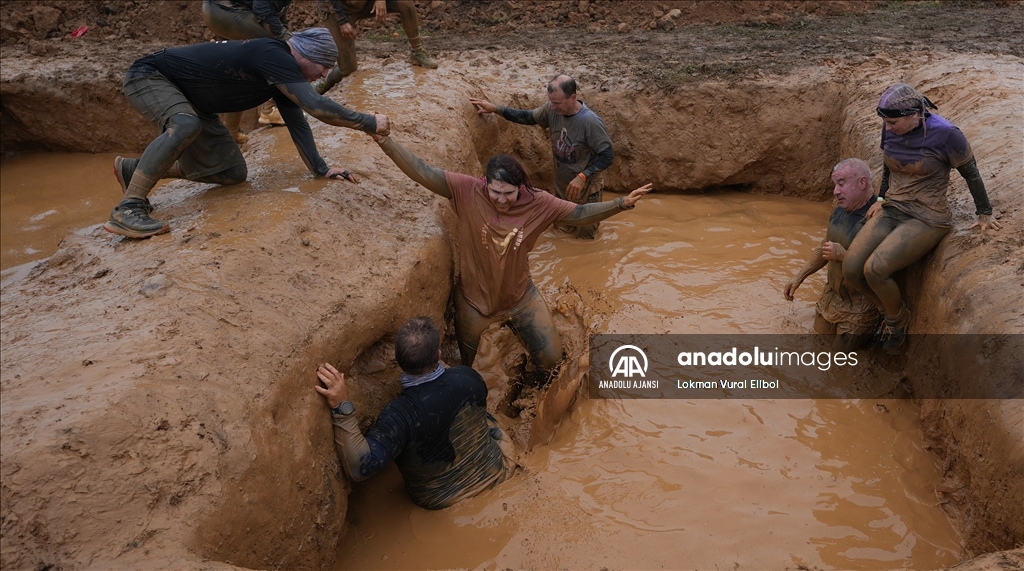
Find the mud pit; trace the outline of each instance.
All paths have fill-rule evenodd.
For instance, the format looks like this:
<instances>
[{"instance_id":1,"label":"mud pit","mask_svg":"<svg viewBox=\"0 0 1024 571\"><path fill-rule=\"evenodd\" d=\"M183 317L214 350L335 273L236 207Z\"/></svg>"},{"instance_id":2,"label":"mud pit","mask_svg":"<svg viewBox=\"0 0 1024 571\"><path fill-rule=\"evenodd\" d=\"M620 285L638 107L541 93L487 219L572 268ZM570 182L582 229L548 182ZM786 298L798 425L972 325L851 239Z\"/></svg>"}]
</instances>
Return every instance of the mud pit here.
<instances>
[{"instance_id":1,"label":"mud pit","mask_svg":"<svg viewBox=\"0 0 1024 571\"><path fill-rule=\"evenodd\" d=\"M397 391L396 375L388 369L388 335L415 313L444 317L452 278L448 207L403 178L365 137L315 124L314 131L324 156L366 175L360 187L309 179L284 132L258 131L246 148L251 182L226 189L169 182L153 196L158 215L172 219L172 234L141 242L115 242L93 225L67 237L51 258L3 286L2 555L4 568L220 567L220 562L254 568L326 567L380 555L344 527L349 486L340 478L323 404L310 388L313 364L327 359L366 378L359 408L370 416ZM689 191L721 187L819 200L827 196L828 167L841 156L858 155L879 169L873 100L885 85L901 79L920 86L971 139L995 206L1007 229L984 240L966 230L972 208L967 190L955 174L951 197L957 228L925 262L908 273L917 331L1020 333L1021 201L1022 69L1019 53L872 53L870 57L842 50L823 58L792 51L796 69L782 75L715 77L713 64L671 84L671 92L636 90L648 80L643 68L612 77L623 62L605 54L580 64L560 55L511 49L467 50L453 37L438 72L411 71L389 44L360 43L362 71L334 98L356 109L375 109L397 118L396 136L431 162L460 172L481 172L480 161L496 151L511 151L535 168L536 180L549 180L547 147L542 133L474 116L464 96L481 94L522 107L539 102L540 86L554 72L583 65L584 99L608 122L619 158L602 180L609 190L624 190L649 179L659 189ZM629 466L660 444L616 433L624 425L593 402L580 404L550 444L527 458L528 475L448 513L409 512L411 535L432 543L449 541L451 526L501 521L502 497L526 494L525 527L537 530L500 559L512 566L681 566L691 561L691 549L716 547L703 537L685 536L675 552L645 552L625 532L602 537L586 524L633 517L669 496L608 496L593 475L569 475L587 454ZM872 567L945 565L963 556L1013 547L1022 541L1020 402L925 402L923 444L938 452L943 501L960 529L963 550L940 531L928 558L906 561L907 545L884 554L826 548L757 560L742 542L703 563L764 567L811 565ZM95 44L84 61L57 42L28 50L4 49L3 83L5 134L11 117L26 116L18 98L33 92L36 104L55 109L84 91L103 104L76 116L99 126L110 112L124 135L111 134L103 152L133 146L149 134L118 99L117 76L146 46L114 51ZM470 537L487 563L501 552L483 547L515 534L502 529ZM46 130L74 135L49 147L81 148L79 118ZM735 509L749 501L699 484L696 492ZM560 490L580 486L599 501L569 507ZM815 282L806 283L792 322L805 325ZM646 423L674 413L647 402L633 414ZM806 441L806 449L828 456L839 442L823 437ZM645 319L597 321L597 328L651 327ZM915 428L897 422L876 434L912 437ZM80 65L74 89L54 89L67 82L68 62ZM537 279L555 276L538 247ZM621 541L625 552L605 561L598 554ZM692 326L685 319L660 323L655 332ZM667 508L656 525L675 526L676 514ZM837 408L839 403L818 403L796 415ZM701 311L715 313L715 296L700 298ZM738 323L773 323L755 311ZM394 473L372 485L394 492ZM652 47L671 39L667 34L648 38ZM936 537L917 525L911 537ZM373 488L354 496L374 502ZM935 488L933 473L917 489ZM953 362L950 375L970 374ZM851 415L874 416L854 405Z\"/></svg>"}]
</instances>

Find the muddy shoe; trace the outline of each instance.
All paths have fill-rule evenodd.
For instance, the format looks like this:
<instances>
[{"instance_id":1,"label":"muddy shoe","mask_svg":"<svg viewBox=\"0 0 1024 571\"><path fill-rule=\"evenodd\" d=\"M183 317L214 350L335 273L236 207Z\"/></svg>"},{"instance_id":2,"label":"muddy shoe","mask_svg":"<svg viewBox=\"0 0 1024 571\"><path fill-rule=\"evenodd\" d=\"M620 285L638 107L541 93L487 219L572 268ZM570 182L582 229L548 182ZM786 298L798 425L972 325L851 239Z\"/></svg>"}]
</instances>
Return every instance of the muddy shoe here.
<instances>
[{"instance_id":1,"label":"muddy shoe","mask_svg":"<svg viewBox=\"0 0 1024 571\"><path fill-rule=\"evenodd\" d=\"M122 190L122 195L126 194L130 181L139 161L138 159L131 159L118 156L114 160L114 165L113 167L115 176ZM147 214L153 212L153 207L148 199L142 199L142 207Z\"/></svg>"},{"instance_id":2,"label":"muddy shoe","mask_svg":"<svg viewBox=\"0 0 1024 571\"><path fill-rule=\"evenodd\" d=\"M248 135L240 131L236 131L231 133L232 137L236 143L236 144L240 146L246 143L249 139Z\"/></svg>"},{"instance_id":3,"label":"muddy shoe","mask_svg":"<svg viewBox=\"0 0 1024 571\"><path fill-rule=\"evenodd\" d=\"M430 57L424 49L418 49L420 50L413 51L410 56L410 61L413 65L431 69L435 69L439 66L431 56Z\"/></svg>"},{"instance_id":4,"label":"muddy shoe","mask_svg":"<svg viewBox=\"0 0 1024 571\"><path fill-rule=\"evenodd\" d=\"M905 341L910 318L910 312L904 303L898 316L894 319L884 318L882 326L882 348L884 352L891 354L898 353Z\"/></svg>"},{"instance_id":5,"label":"muddy shoe","mask_svg":"<svg viewBox=\"0 0 1024 571\"><path fill-rule=\"evenodd\" d=\"M153 210L146 199L126 199L113 210L108 221L103 225L106 231L132 238L146 238L168 232L170 227L167 223L151 218L148 213Z\"/></svg>"},{"instance_id":6,"label":"muddy shoe","mask_svg":"<svg viewBox=\"0 0 1024 571\"><path fill-rule=\"evenodd\" d=\"M276 106L266 113L262 113L262 111L258 121L262 125L285 126L284 120Z\"/></svg>"}]
</instances>

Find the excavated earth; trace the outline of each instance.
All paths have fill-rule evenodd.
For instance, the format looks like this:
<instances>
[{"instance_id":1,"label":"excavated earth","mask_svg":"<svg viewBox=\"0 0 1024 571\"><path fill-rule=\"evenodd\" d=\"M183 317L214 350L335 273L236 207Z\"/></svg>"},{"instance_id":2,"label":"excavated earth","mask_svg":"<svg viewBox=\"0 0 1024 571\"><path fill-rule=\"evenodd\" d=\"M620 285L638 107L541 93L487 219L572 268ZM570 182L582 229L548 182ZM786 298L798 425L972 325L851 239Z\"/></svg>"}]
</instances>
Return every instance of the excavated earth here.
<instances>
[{"instance_id":1,"label":"excavated earth","mask_svg":"<svg viewBox=\"0 0 1024 571\"><path fill-rule=\"evenodd\" d=\"M389 356L391 336L407 318L424 313L445 323L454 275L451 213L446 204L406 179L364 135L311 122L323 156L364 176L360 185L311 179L299 160L276 161L292 143L279 131L257 130L245 147L251 181L226 189L178 181L167 183L152 196L159 216L171 221L172 233L142 241L115 239L96 225L69 234L49 259L6 276L2 288L2 485L0 489L0 565L5 569L148 568L329 568L343 546L348 485L339 469L322 400L312 389L315 365L326 360L351 373L364 424L399 390ZM728 2L523 2L419 2L429 48L439 57L439 70L409 69L404 41L365 23L359 43L361 71L330 96L351 108L390 114L395 136L432 164L472 174L496 151L523 158L535 180L550 180L550 153L543 133L476 116L466 97L481 95L522 108L538 105L546 78L565 70L580 79L582 98L605 118L618 160L602 179L606 189L619 192L649 181L660 192L698 192L722 188L827 201L829 168L840 158L859 155L879 171L877 96L888 84L902 80L918 86L965 132L973 147L1003 230L982 235L969 229L974 208L962 179L954 174L950 193L955 229L926 260L905 272L916 332L1024 334L1024 187L1024 7L1020 3ZM207 39L196 2L2 2L2 146L5 154L36 150L99 152L141 150L154 133L124 101L119 80L131 60L160 47ZM990 554L962 568L1022 568L1024 537L1024 430L1021 401L947 400L922 402L922 426L943 463L948 511L962 533L968 555ZM948 351L928 358L930 367L905 371L911 385L977 375L976 362ZM312 25L312 2L298 1L292 22ZM994 355L994 361L1024 371L1021 355ZM67 35L84 24L91 29L79 39Z\"/></svg>"}]
</instances>

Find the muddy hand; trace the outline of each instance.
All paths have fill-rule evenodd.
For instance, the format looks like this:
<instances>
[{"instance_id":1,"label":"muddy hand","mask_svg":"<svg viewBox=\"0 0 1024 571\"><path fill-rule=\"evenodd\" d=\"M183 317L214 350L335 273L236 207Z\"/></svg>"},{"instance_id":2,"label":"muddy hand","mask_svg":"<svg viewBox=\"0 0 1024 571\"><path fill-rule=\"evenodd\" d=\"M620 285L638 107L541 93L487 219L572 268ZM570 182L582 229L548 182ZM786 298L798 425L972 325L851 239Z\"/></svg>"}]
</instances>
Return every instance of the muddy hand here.
<instances>
[{"instance_id":1,"label":"muddy hand","mask_svg":"<svg viewBox=\"0 0 1024 571\"><path fill-rule=\"evenodd\" d=\"M379 23L383 21L387 15L386 0L375 0L372 11L375 16L376 21Z\"/></svg>"},{"instance_id":2,"label":"muddy hand","mask_svg":"<svg viewBox=\"0 0 1024 571\"><path fill-rule=\"evenodd\" d=\"M980 228L983 234L989 227L995 230L999 230L1002 226L989 215L980 215L976 221L969 229Z\"/></svg>"},{"instance_id":3,"label":"muddy hand","mask_svg":"<svg viewBox=\"0 0 1024 571\"><path fill-rule=\"evenodd\" d=\"M340 34L343 38L351 40L356 40L356 33L353 27L350 23L345 23L339 27Z\"/></svg>"},{"instance_id":4,"label":"muddy hand","mask_svg":"<svg viewBox=\"0 0 1024 571\"><path fill-rule=\"evenodd\" d=\"M869 208L868 212L866 213L865 218L869 220L874 216L882 212L882 203L877 201L872 204Z\"/></svg>"},{"instance_id":5,"label":"muddy hand","mask_svg":"<svg viewBox=\"0 0 1024 571\"><path fill-rule=\"evenodd\" d=\"M497 106L485 99L482 99L470 97L469 100L477 109L477 113L480 114L493 113L497 112Z\"/></svg>"},{"instance_id":6,"label":"muddy hand","mask_svg":"<svg viewBox=\"0 0 1024 571\"><path fill-rule=\"evenodd\" d=\"M317 368L317 375L319 379L323 384L324 388L318 385L314 387L317 392L324 396L328 403L328 406L333 409L343 402L349 399L349 397L343 374L338 371L329 363L324 363Z\"/></svg>"},{"instance_id":7,"label":"muddy hand","mask_svg":"<svg viewBox=\"0 0 1024 571\"><path fill-rule=\"evenodd\" d=\"M628 196L624 198L624 202L627 207L632 206L642 198L642 196L648 193L652 190L652 184L648 182L648 184L633 190Z\"/></svg>"},{"instance_id":8,"label":"muddy hand","mask_svg":"<svg viewBox=\"0 0 1024 571\"><path fill-rule=\"evenodd\" d=\"M794 295L797 289L802 283L795 278L785 285L783 293L784 297L787 301L794 301Z\"/></svg>"},{"instance_id":9,"label":"muddy hand","mask_svg":"<svg viewBox=\"0 0 1024 571\"><path fill-rule=\"evenodd\" d=\"M580 197L585 184L585 180L577 176L566 186L566 197L571 201L575 201Z\"/></svg>"},{"instance_id":10,"label":"muddy hand","mask_svg":"<svg viewBox=\"0 0 1024 571\"><path fill-rule=\"evenodd\" d=\"M386 136L390 134L391 126L390 120L387 115L380 114L374 113L375 118L377 127L375 133L377 134Z\"/></svg>"},{"instance_id":11,"label":"muddy hand","mask_svg":"<svg viewBox=\"0 0 1024 571\"><path fill-rule=\"evenodd\" d=\"M329 178L338 180L343 179L353 183L359 183L360 179L355 174L348 170L335 168L328 171L327 176Z\"/></svg>"}]
</instances>

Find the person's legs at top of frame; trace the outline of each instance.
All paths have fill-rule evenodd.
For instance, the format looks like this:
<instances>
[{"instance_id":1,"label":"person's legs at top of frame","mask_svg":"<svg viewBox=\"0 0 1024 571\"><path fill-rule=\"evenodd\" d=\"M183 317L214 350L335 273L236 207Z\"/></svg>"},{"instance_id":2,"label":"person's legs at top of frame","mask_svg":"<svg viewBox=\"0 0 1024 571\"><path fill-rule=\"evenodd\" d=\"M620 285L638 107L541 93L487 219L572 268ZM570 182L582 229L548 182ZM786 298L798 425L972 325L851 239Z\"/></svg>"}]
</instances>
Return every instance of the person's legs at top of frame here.
<instances>
[{"instance_id":1,"label":"person's legs at top of frame","mask_svg":"<svg viewBox=\"0 0 1024 571\"><path fill-rule=\"evenodd\" d=\"M168 224L150 217L153 208L147 197L160 178L183 178L194 181L228 185L244 182L247 177L247 168L241 152L228 130L216 116L197 112L175 85L154 70L130 70L124 82L125 99L142 115L161 130L161 134L149 144L139 159L115 158L115 173L124 193L123 200L112 212L104 228L110 232L134 238L144 238L170 231Z\"/></svg>"},{"instance_id":2,"label":"person's legs at top of frame","mask_svg":"<svg viewBox=\"0 0 1024 571\"><path fill-rule=\"evenodd\" d=\"M228 1L204 0L202 7L202 16L207 27L214 33L218 40L240 40L260 38L276 38L269 25L259 21L253 11L240 8ZM249 136L240 129L244 112L222 113L222 120L237 144L241 145L247 142ZM260 106L258 123L262 125L284 125L283 120L273 105L269 101ZM285 28L280 39L287 40L292 34Z\"/></svg>"},{"instance_id":3,"label":"person's legs at top of frame","mask_svg":"<svg viewBox=\"0 0 1024 571\"><path fill-rule=\"evenodd\" d=\"M318 0L318 11L325 27L329 29L337 45L339 55L338 64L331 71L327 77L314 83L315 90L321 94L326 93L344 78L355 72L358 68L355 45L356 33L353 25L360 20L374 16L380 21L386 13L399 13L403 29L410 42L411 50L410 60L412 64L432 69L437 67L437 62L426 53L419 35L419 23L413 0L368 1L363 3L354 3L341 0L347 22L343 23L334 9L332 0Z\"/></svg>"}]
</instances>

